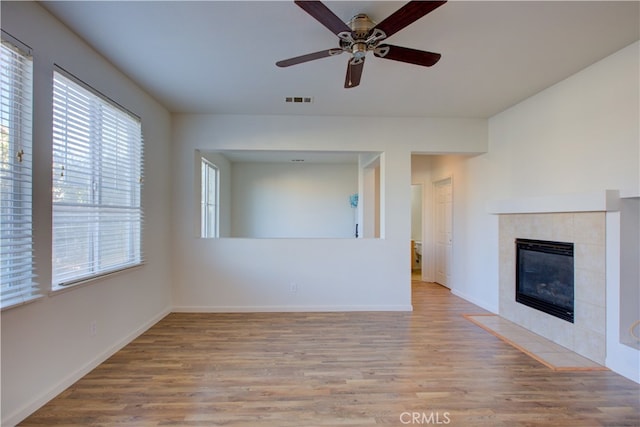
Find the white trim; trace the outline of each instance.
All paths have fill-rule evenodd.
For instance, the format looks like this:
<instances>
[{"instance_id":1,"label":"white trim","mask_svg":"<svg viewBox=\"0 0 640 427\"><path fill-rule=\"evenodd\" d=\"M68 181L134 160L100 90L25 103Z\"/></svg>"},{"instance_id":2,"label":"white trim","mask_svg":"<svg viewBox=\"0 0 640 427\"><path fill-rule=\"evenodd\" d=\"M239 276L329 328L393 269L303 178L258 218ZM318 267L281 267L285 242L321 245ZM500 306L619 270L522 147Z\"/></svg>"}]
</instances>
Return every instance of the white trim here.
<instances>
[{"instance_id":1,"label":"white trim","mask_svg":"<svg viewBox=\"0 0 640 427\"><path fill-rule=\"evenodd\" d=\"M173 306L173 312L192 313L192 312L203 313L236 313L240 312L247 313L274 312L364 312L368 311L373 312L387 312L391 311L398 312L408 312L413 311L412 305L349 305L347 306Z\"/></svg>"},{"instance_id":2,"label":"white trim","mask_svg":"<svg viewBox=\"0 0 640 427\"><path fill-rule=\"evenodd\" d=\"M78 368L76 371L67 376L48 390L33 398L17 410L5 417L3 413L2 425L12 426L17 424L65 390L101 364L114 354L123 348L154 325L171 312L171 307L167 306L161 312L121 339L116 342L94 358Z\"/></svg>"},{"instance_id":3,"label":"white trim","mask_svg":"<svg viewBox=\"0 0 640 427\"><path fill-rule=\"evenodd\" d=\"M627 191L621 190L620 193L620 198L623 199L629 199L640 198L640 194L639 192Z\"/></svg>"}]
</instances>

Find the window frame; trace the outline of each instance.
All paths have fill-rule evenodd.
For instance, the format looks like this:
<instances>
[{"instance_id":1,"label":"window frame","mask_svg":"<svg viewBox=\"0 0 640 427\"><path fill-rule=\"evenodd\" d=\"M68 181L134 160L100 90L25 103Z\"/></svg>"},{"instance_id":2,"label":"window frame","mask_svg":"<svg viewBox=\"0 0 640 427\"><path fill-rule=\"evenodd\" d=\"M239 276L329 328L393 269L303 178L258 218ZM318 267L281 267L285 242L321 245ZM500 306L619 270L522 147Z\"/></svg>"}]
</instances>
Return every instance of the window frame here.
<instances>
[{"instance_id":1,"label":"window frame","mask_svg":"<svg viewBox=\"0 0 640 427\"><path fill-rule=\"evenodd\" d=\"M203 157L201 159L201 238L219 238L219 222L220 176L219 168L214 163ZM211 199L211 193L213 189L213 202ZM211 188L212 184L215 188Z\"/></svg>"},{"instance_id":2,"label":"window frame","mask_svg":"<svg viewBox=\"0 0 640 427\"><path fill-rule=\"evenodd\" d=\"M144 165L142 123L139 117L60 67L55 66L53 74L54 90L52 219L52 290L56 291L92 281L117 272L138 267L144 263L142 236L143 232L142 187ZM77 164L78 181L84 188L86 200L79 196L66 198L55 194L78 184L64 184L65 174L70 175L73 171L64 168L72 162ZM58 86L63 86L86 98L86 111L69 113L69 105L59 105L56 97L69 96L68 92L63 92ZM70 141L76 131L80 132L67 116L77 120L86 120L89 131L84 129L86 142ZM66 240L75 238L86 244L74 254ZM72 262L62 262L60 257L77 258L80 273L69 272ZM56 232L59 227L82 227L82 220L86 226L86 232ZM105 201L109 191L113 191L112 198L124 198L124 202L120 205ZM116 223L118 218L125 231L120 237L121 228L109 228L109 222ZM69 216L74 212L83 217L77 224L72 224ZM121 151L129 154L128 163L117 157ZM119 124L121 119L125 122L125 130L121 132L114 122ZM79 147L85 151L80 155L68 154ZM119 261L105 262L109 256L122 257ZM113 156L115 152L116 160L107 160L108 155ZM127 120L131 120L133 132L129 129ZM121 180L120 172L127 179Z\"/></svg>"}]
</instances>

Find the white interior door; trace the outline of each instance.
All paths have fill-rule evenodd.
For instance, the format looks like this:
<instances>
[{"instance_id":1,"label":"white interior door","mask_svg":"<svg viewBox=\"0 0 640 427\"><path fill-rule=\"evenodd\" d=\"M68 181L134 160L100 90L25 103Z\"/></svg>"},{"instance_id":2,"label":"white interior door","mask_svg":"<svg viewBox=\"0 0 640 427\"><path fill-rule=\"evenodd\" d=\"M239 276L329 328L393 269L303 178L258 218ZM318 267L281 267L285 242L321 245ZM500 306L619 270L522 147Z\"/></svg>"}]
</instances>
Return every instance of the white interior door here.
<instances>
[{"instance_id":1,"label":"white interior door","mask_svg":"<svg viewBox=\"0 0 640 427\"><path fill-rule=\"evenodd\" d=\"M434 249L435 259L435 282L450 288L450 278L452 251L452 183L451 178L447 178L434 183L434 207L435 251Z\"/></svg>"}]
</instances>

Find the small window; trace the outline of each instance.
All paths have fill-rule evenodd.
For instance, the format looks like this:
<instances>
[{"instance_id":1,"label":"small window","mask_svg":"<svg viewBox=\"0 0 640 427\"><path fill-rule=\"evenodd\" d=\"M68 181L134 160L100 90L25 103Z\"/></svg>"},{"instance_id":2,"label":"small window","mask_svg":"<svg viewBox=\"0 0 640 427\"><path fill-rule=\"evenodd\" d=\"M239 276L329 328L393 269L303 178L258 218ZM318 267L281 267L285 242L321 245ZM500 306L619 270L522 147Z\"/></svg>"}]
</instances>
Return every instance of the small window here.
<instances>
[{"instance_id":1,"label":"small window","mask_svg":"<svg viewBox=\"0 0 640 427\"><path fill-rule=\"evenodd\" d=\"M142 160L143 146L140 119L60 69L54 72L53 153L53 289L76 284L93 278L141 264L143 259L141 248L142 212L140 196L142 183Z\"/></svg>"},{"instance_id":2,"label":"small window","mask_svg":"<svg viewBox=\"0 0 640 427\"><path fill-rule=\"evenodd\" d=\"M202 158L201 163L201 237L206 238L214 238L218 237L219 223L218 204L219 206L219 172L217 167L206 159Z\"/></svg>"},{"instance_id":3,"label":"small window","mask_svg":"<svg viewBox=\"0 0 640 427\"><path fill-rule=\"evenodd\" d=\"M0 305L2 309L24 303L35 299L41 295L40 289L34 280L33 257L32 252L33 241L32 232L32 61L30 49L2 31L2 43L0 47L1 72L0 77L0 244Z\"/></svg>"}]
</instances>

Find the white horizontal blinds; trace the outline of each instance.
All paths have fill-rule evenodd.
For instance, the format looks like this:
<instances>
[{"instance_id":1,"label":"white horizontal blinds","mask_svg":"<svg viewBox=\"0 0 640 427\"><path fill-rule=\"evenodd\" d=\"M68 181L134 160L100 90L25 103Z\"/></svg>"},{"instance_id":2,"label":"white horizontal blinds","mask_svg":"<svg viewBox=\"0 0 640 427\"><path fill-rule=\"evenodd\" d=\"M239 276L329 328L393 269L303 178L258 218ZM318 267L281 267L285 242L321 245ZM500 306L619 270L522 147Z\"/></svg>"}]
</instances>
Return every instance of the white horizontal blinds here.
<instances>
[{"instance_id":1,"label":"white horizontal blinds","mask_svg":"<svg viewBox=\"0 0 640 427\"><path fill-rule=\"evenodd\" d=\"M54 75L53 160L53 287L68 285L142 263L141 240L142 214L140 196L142 181L142 163L143 149L140 120L121 108L68 77L57 70Z\"/></svg>"},{"instance_id":2,"label":"white horizontal blinds","mask_svg":"<svg viewBox=\"0 0 640 427\"><path fill-rule=\"evenodd\" d=\"M23 303L39 297L41 293L34 279L32 235L32 59L29 50L3 33L0 49L1 72L0 77L0 244L0 307L5 308Z\"/></svg>"}]
</instances>

